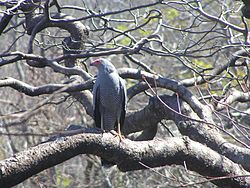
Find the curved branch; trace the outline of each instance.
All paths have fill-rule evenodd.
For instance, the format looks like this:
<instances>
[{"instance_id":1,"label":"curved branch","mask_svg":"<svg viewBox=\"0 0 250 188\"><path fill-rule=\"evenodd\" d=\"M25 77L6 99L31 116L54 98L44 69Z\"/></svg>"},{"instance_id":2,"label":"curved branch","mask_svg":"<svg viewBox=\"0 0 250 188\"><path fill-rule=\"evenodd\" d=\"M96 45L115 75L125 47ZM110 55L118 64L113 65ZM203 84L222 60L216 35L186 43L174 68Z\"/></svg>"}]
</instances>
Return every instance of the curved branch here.
<instances>
[{"instance_id":1,"label":"curved branch","mask_svg":"<svg viewBox=\"0 0 250 188\"><path fill-rule=\"evenodd\" d=\"M75 66L76 67L66 67L59 64L55 61L48 61L47 65L52 68L55 72L59 72L66 75L77 75L81 76L84 80L87 80L92 78L87 72L82 69Z\"/></svg>"},{"instance_id":2,"label":"curved branch","mask_svg":"<svg viewBox=\"0 0 250 188\"><path fill-rule=\"evenodd\" d=\"M11 20L13 16L14 15L9 15L5 13L3 17L1 18L0 23L0 36L2 34L4 30L7 26Z\"/></svg>"},{"instance_id":3,"label":"curved branch","mask_svg":"<svg viewBox=\"0 0 250 188\"><path fill-rule=\"evenodd\" d=\"M5 54L1 54L0 57L4 58L5 57L6 57L10 59L6 60L4 60L4 59L0 61L0 66L6 65L12 63L22 60L26 60L31 62L36 62L40 65L34 67L41 68L48 67L52 68L55 72L59 72L65 75L69 75L67 76L73 75L77 75L81 76L84 80L87 80L91 78L91 76L85 71L75 66L76 67L66 67L59 64L55 61L52 61L44 57L37 55L31 54L26 54L18 51L14 52L13 52ZM10 58L12 56L14 56L14 58Z\"/></svg>"},{"instance_id":4,"label":"curved branch","mask_svg":"<svg viewBox=\"0 0 250 188\"><path fill-rule=\"evenodd\" d=\"M149 40L150 36L147 38L143 38L135 44L134 45L134 46L130 48L131 47L122 47L114 48L106 50L100 51L96 51L90 50L92 51L87 51L83 54L66 54L58 57L52 60L58 62L62 61L66 59L79 58L99 57L104 56L114 55L123 54L125 55L138 54L145 44L146 44L151 41Z\"/></svg>"},{"instance_id":5,"label":"curved branch","mask_svg":"<svg viewBox=\"0 0 250 188\"><path fill-rule=\"evenodd\" d=\"M203 10L201 3L202 2L196 1L198 6L197 7L192 5L191 3L187 3L188 6L194 10L198 12L202 15L210 20L217 22L221 24L226 27L228 27L236 31L243 33L245 33L245 29L237 26L238 25L235 25L227 21L222 19L222 18L217 17L210 14L209 14Z\"/></svg>"},{"instance_id":6,"label":"curved branch","mask_svg":"<svg viewBox=\"0 0 250 188\"><path fill-rule=\"evenodd\" d=\"M29 54L33 53L33 42L37 33L48 27L57 27L61 29L63 29L69 32L70 33L70 37L66 37L65 40L71 43L68 43L64 41L65 52L72 53L80 53L83 48L84 50L84 45L89 34L89 29L79 21L68 21L74 19L72 17L62 13L58 13L52 16L52 18L48 15L47 14L35 16L34 17L32 13L27 13L29 14L25 14L26 16L27 34L31 35L29 42L29 46L28 51ZM38 62L34 61L31 61L27 60L27 63L31 66L38 67L42 67L46 66L46 64L42 64ZM67 22L61 22L63 21L56 22L54 21L58 19L62 19L67 20ZM49 11L45 11L46 14Z\"/></svg>"},{"instance_id":7,"label":"curved branch","mask_svg":"<svg viewBox=\"0 0 250 188\"><path fill-rule=\"evenodd\" d=\"M84 83L76 84L78 83L59 84L49 84L35 87L23 82L10 77L9 77L2 80L0 80L0 87L5 87L7 86L12 88L27 95L32 96L36 96L44 94L50 94L60 90L62 92L73 92L85 90L90 89L93 87L93 80L90 80ZM65 88L65 90L61 90L61 89Z\"/></svg>"},{"instance_id":8,"label":"curved branch","mask_svg":"<svg viewBox=\"0 0 250 188\"><path fill-rule=\"evenodd\" d=\"M180 83L187 87L193 86L196 84L198 85L203 84L213 79L218 75L222 73L222 72L226 70L230 67L240 66L244 66L244 64L240 65L236 65L236 61L240 59L241 58L245 57L249 57L250 56L248 51L244 50L239 50L233 55L229 62L222 64L217 64L215 68L209 73L207 75L209 76L201 76L194 78L187 79L180 81Z\"/></svg>"},{"instance_id":9,"label":"curved branch","mask_svg":"<svg viewBox=\"0 0 250 188\"><path fill-rule=\"evenodd\" d=\"M191 121L186 117L196 117L196 115L189 106L180 99L179 104L177 103L176 96L172 96L162 95L160 97L164 104L156 97L152 97L148 105L142 109L135 112L127 116L125 120L125 124L123 132L126 134L146 129L152 127L156 126L162 119L173 120L177 126L181 134L187 136L196 141L208 146L215 151L235 162L242 165L244 169L250 171L250 163L247 161L250 161L250 150L230 143L223 138L218 130L214 127L206 125L207 124ZM180 110L181 114L174 113ZM184 116L180 115L183 114Z\"/></svg>"},{"instance_id":10,"label":"curved branch","mask_svg":"<svg viewBox=\"0 0 250 188\"><path fill-rule=\"evenodd\" d=\"M134 10L141 9L154 6L162 3L160 2L162 1L155 1L155 2L147 4L145 4L138 6L128 8L115 11L112 11L104 13L98 13L91 10L88 10L89 13L92 13L88 16L86 16L76 19L72 19L69 21L78 21L85 20L93 18L99 18L112 15L124 13L122 12L129 12ZM66 22L69 20L61 19L59 20L52 20L55 22ZM80 9L81 11L85 11L87 9ZM110 19L109 17L108 19Z\"/></svg>"},{"instance_id":11,"label":"curved branch","mask_svg":"<svg viewBox=\"0 0 250 188\"><path fill-rule=\"evenodd\" d=\"M121 68L123 69L119 69L119 72L122 77L126 78L130 78L140 80L144 77L152 86L153 87L160 87L168 89L174 92L179 94L179 96L189 104L193 110L197 113L200 118L207 120L211 120L211 112L208 107L207 107L201 103L200 102L190 91L179 82L172 79L166 78L159 75L153 74L135 69L129 68ZM142 87L143 88L138 87L140 90L145 87L144 83Z\"/></svg>"},{"instance_id":12,"label":"curved branch","mask_svg":"<svg viewBox=\"0 0 250 188\"><path fill-rule=\"evenodd\" d=\"M225 141L217 131L205 125L206 124L201 125L194 122L188 121L189 119L184 116L175 113L175 111L181 110L181 112L192 113L187 107L183 107L181 100L180 102L182 109L179 109L177 102L176 96L160 96L166 105L171 108L167 108L155 97L150 99L149 103L146 107L142 109L127 115L123 132L126 135L130 133L137 132L142 130L151 129L155 129L158 123L163 119L172 119L178 127L181 133L188 136L193 139L207 145L216 151L226 156L232 160L242 165L246 169L250 169L249 163L245 162L250 160L249 150L236 146ZM0 86L9 86L14 88L26 94L31 96L48 93L52 93L61 89L64 87L65 88L64 92L70 92L78 101L82 103L88 113L91 117L93 112L92 105L92 94L88 91L82 92L84 93L74 92L84 89L90 89L93 84L92 80L89 81L82 84L67 85L65 84L52 84L38 87L34 87L20 81L16 80L12 78L9 78L4 80L0 81ZM237 157L240 152L241 154L241 158ZM188 116L192 117L196 116L193 114Z\"/></svg>"},{"instance_id":13,"label":"curved branch","mask_svg":"<svg viewBox=\"0 0 250 188\"><path fill-rule=\"evenodd\" d=\"M234 102L238 101L241 102L246 102L250 101L250 92L246 92L246 93L239 91L235 89L232 89L230 92L229 96L225 99L220 100L216 107L216 110L221 110L223 109Z\"/></svg>"},{"instance_id":14,"label":"curved branch","mask_svg":"<svg viewBox=\"0 0 250 188\"><path fill-rule=\"evenodd\" d=\"M13 2L5 1L6 2L1 2L1 6L6 6L8 9L5 11L3 16L0 21L0 35L2 34L4 30L7 26L11 20L17 10L21 8L23 3L25 3L25 0L23 0L16 2L16 5L12 6Z\"/></svg>"},{"instance_id":15,"label":"curved branch","mask_svg":"<svg viewBox=\"0 0 250 188\"><path fill-rule=\"evenodd\" d=\"M185 162L189 170L197 171L199 173L205 176L214 177L223 177L226 179L216 180L210 180L215 184L221 186L242 187L246 187L250 185L250 180L247 178L250 174L242 169L236 164L203 145L193 141L185 137L179 138L169 138L165 141L160 140L148 141L143 141L137 142L126 139L121 142L117 139L112 134L108 133L101 134L85 133L42 144L28 149L0 162L1 171L0 182L0 187L9 187L17 184L23 181L29 177L43 170L60 163L80 154L92 154L97 155L116 163L118 168L123 171L137 170L147 168L144 166L155 167L176 164L181 165Z\"/></svg>"},{"instance_id":16,"label":"curved branch","mask_svg":"<svg viewBox=\"0 0 250 188\"><path fill-rule=\"evenodd\" d=\"M53 21L51 20L47 20L42 26L41 24L39 28L37 28L36 32L39 32L44 29L48 27L57 27L68 31L71 35L74 40L79 42L80 45L83 45L83 42L86 41L86 37L88 36L89 32L88 28L83 25L80 21L73 21L75 22L69 21L73 19L73 17L67 15L62 13L58 13L52 16ZM44 19L44 15L36 16L32 17L31 15L27 14L26 17L27 21L26 19L28 30L28 34L32 34L31 33L36 25L41 21ZM54 20L60 20L61 18L65 20L67 21L58 21L57 22Z\"/></svg>"}]
</instances>

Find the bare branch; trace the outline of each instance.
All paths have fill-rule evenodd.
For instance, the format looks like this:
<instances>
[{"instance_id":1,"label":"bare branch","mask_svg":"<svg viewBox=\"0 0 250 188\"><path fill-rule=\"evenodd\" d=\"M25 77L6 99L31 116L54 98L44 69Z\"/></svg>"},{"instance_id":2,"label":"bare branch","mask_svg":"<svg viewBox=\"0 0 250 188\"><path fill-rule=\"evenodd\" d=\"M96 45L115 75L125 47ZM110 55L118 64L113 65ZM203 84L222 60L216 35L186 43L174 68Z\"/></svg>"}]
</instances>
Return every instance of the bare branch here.
<instances>
[{"instance_id":1,"label":"bare branch","mask_svg":"<svg viewBox=\"0 0 250 188\"><path fill-rule=\"evenodd\" d=\"M195 1L197 2L197 6L194 6L190 3L188 3L186 4L190 7L194 10L198 12L210 20L221 23L222 24L225 26L227 26L234 30L239 31L237 32L245 33L245 32L244 28L239 27L236 25L232 24L225 20L224 20L221 18L211 15L203 10L203 9L202 5L200 1Z\"/></svg>"},{"instance_id":2,"label":"bare branch","mask_svg":"<svg viewBox=\"0 0 250 188\"><path fill-rule=\"evenodd\" d=\"M193 78L187 79L180 81L183 85L187 87L197 85L203 84L214 79L215 78L224 71L228 69L230 67L236 67L245 66L244 63L238 64L235 62L241 58L249 58L249 52L246 50L240 50L235 53L234 53L229 62L227 62L223 64L216 65L211 72L204 74L203 72L202 76L197 77Z\"/></svg>"},{"instance_id":3,"label":"bare branch","mask_svg":"<svg viewBox=\"0 0 250 188\"><path fill-rule=\"evenodd\" d=\"M41 86L32 86L28 84L18 80L9 77L1 80L0 81L0 87L7 87L5 86L11 87L16 90L30 96L36 96L44 94L51 94L57 91L61 90L62 93L63 92L73 92L80 91L84 90L91 89L93 85L93 80L90 80L84 83L78 83L58 84L49 84ZM61 89L65 88L65 90L63 90Z\"/></svg>"},{"instance_id":4,"label":"bare branch","mask_svg":"<svg viewBox=\"0 0 250 188\"><path fill-rule=\"evenodd\" d=\"M230 95L224 99L223 99L217 103L216 110L221 110L227 107L233 103L237 101L240 102L246 102L250 101L250 92L246 92L246 93L236 90L237 89L232 89L229 93L228 95Z\"/></svg>"},{"instance_id":5,"label":"bare branch","mask_svg":"<svg viewBox=\"0 0 250 188\"><path fill-rule=\"evenodd\" d=\"M249 178L250 174L242 169L236 164L203 145L193 141L185 137L181 138L170 138L164 141L159 140L136 142L125 139L124 141L120 142L111 133L97 134L86 133L82 134L63 138L59 140L42 144L28 149L0 162L1 172L0 183L1 187L9 187L17 184L23 181L29 177L43 170L60 163L73 157L80 154L94 154L115 162L120 170L125 171L144 169L145 166L156 167L175 164L180 165L185 161L188 169L196 171L203 175L211 177L227 177L227 179L223 179L212 181L215 184L222 186L245 187L249 186L250 182Z\"/></svg>"},{"instance_id":6,"label":"bare branch","mask_svg":"<svg viewBox=\"0 0 250 188\"><path fill-rule=\"evenodd\" d=\"M124 69L119 69L120 75L125 78L131 78L139 80L141 80L144 76L150 84L154 87L160 87L168 89L175 92L179 94L181 98L187 102L198 115L200 118L209 120L211 115L210 112L209 108L208 108L201 103L199 101L192 93L179 82L168 78L165 78L161 76L149 73L144 71L140 71L136 69L126 68L122 68Z\"/></svg>"}]
</instances>

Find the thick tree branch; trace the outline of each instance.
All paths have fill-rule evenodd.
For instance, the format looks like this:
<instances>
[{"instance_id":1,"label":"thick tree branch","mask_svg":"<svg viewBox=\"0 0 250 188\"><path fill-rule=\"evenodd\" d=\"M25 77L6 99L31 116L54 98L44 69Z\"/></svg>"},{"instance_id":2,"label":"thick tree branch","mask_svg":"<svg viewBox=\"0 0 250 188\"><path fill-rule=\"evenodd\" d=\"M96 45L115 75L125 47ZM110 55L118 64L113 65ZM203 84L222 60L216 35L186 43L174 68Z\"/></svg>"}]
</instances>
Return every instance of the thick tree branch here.
<instances>
[{"instance_id":1,"label":"thick tree branch","mask_svg":"<svg viewBox=\"0 0 250 188\"><path fill-rule=\"evenodd\" d=\"M216 107L216 110L221 110L227 107L232 104L232 103L237 101L242 102L246 102L250 101L250 92L244 92L246 93L237 90L235 89L231 89L233 90L229 91L229 96L219 101Z\"/></svg>"},{"instance_id":2,"label":"thick tree branch","mask_svg":"<svg viewBox=\"0 0 250 188\"><path fill-rule=\"evenodd\" d=\"M11 20L13 16L14 15L9 15L5 13L3 17L1 18L0 23L0 36L4 30L7 26Z\"/></svg>"},{"instance_id":3,"label":"thick tree branch","mask_svg":"<svg viewBox=\"0 0 250 188\"><path fill-rule=\"evenodd\" d=\"M242 165L244 169L250 171L250 163L249 165L250 157L250 149L238 146L234 144L229 143L228 141L224 139L220 133L216 128L207 126L205 124L201 124L193 122L182 122L178 124L177 124L179 129L182 134L182 135L186 135L190 137L192 139L201 143L205 144L212 149L225 156L231 160L237 163Z\"/></svg>"},{"instance_id":4,"label":"thick tree branch","mask_svg":"<svg viewBox=\"0 0 250 188\"><path fill-rule=\"evenodd\" d=\"M183 100L186 101L197 114L201 119L204 119L208 121L211 121L211 112L209 108L201 103L190 91L179 82L175 80L163 77L162 76L153 74L135 69L129 68L121 68L123 69L119 69L119 72L122 77L126 78L130 78L134 79L141 80L144 78L153 86L151 87L160 87L171 90L172 91L178 93ZM144 83L142 88L146 88ZM141 88L137 87L140 88L139 90L141 93Z\"/></svg>"},{"instance_id":5,"label":"thick tree branch","mask_svg":"<svg viewBox=\"0 0 250 188\"><path fill-rule=\"evenodd\" d=\"M219 186L246 187L250 185L249 173L245 171L236 164L203 145L193 141L185 137L181 138L170 138L164 141L157 140L136 142L126 139L121 142L109 133L99 134L85 133L83 134L62 138L58 140L42 144L28 149L0 162L1 171L0 182L0 187L9 187L17 184L23 181L29 177L43 170L60 163L73 157L80 154L92 154L100 156L111 161L115 162L120 170L125 171L136 170L145 168L144 164L151 167L155 167L176 164L181 165L185 162L189 170L197 171L199 173L205 176L214 177L226 177L226 179L211 181Z\"/></svg>"},{"instance_id":6,"label":"thick tree branch","mask_svg":"<svg viewBox=\"0 0 250 188\"><path fill-rule=\"evenodd\" d=\"M127 115L123 132L125 135L136 132L148 129L155 129L158 123L163 119L172 119L178 127L182 134L186 135L195 140L199 142L203 143L207 145L216 151L222 154L223 153L229 158L234 161L242 165L245 169L250 170L250 166L247 162L250 158L249 150L245 148L242 148L226 142L216 130L211 128L204 124L202 126L198 123L192 122L184 116L179 115L174 112L179 110L190 117L195 117L195 114L189 115L193 112L187 109L187 106L183 108L181 100L180 103L183 109L179 109L176 97L161 96L164 101L170 108L166 108L157 98L150 99L149 103L146 107L142 109ZM92 81L73 85L67 86L63 84L42 86L40 87L33 87L12 78L9 78L0 82L0 86L10 86L31 96L44 93L52 93L61 89L65 86L65 92L71 92L72 95L84 105L88 113L88 114L92 116L93 109L92 108L92 95L87 91L82 93L72 92L74 91L78 91L81 89L88 89L92 87ZM152 139L151 135L150 138L143 137L143 140ZM240 152L241 154L241 158L237 157ZM181 121L187 121L186 123Z\"/></svg>"},{"instance_id":7,"label":"thick tree branch","mask_svg":"<svg viewBox=\"0 0 250 188\"><path fill-rule=\"evenodd\" d=\"M174 112L180 110L190 117L195 117L195 114L190 115L191 111L187 109L187 106L181 109L178 108L177 100L175 96L170 97L164 96L160 96L164 101L170 108L166 108L157 98L150 99L149 104L143 109L132 113L127 115L123 132L125 135L136 132L148 129L155 129L158 123L163 119L172 119L176 124L183 135L186 135L195 140L207 145L216 151L222 154L223 153L229 158L234 161L242 165L245 169L249 170L250 168L249 164L246 162L250 160L249 150L245 148L238 147L225 141L221 136L217 130L209 128L204 123L202 127L199 123L192 122L184 116L179 115ZM38 94L54 92L66 86L63 84L42 86L40 87L34 87L13 79L14 78L8 78L10 79L3 80L0 83L3 87L7 85L25 93L31 96ZM92 102L92 95L87 91L82 93L74 92L72 91L77 91L81 89L88 89L92 86L93 82L87 82L87 83L71 85L71 86L65 88L65 92L71 92L72 95L84 105L89 115L93 116L92 115L93 110L91 100ZM151 135L150 138L143 137L143 140L148 139L152 139ZM242 157L240 158L238 157L238 153L241 153ZM188 121L186 123L179 123L184 120ZM182 104L181 100L180 102L181 106Z\"/></svg>"},{"instance_id":8,"label":"thick tree branch","mask_svg":"<svg viewBox=\"0 0 250 188\"><path fill-rule=\"evenodd\" d=\"M12 3L13 2L5 1L7 2L3 2L2 1L1 6L6 6L6 8L8 8L4 13L4 14L0 21L0 35L2 34L4 30L7 26L11 20L15 13L22 5L25 1L26 0L20 0L20 2L19 0L15 6L11 5Z\"/></svg>"},{"instance_id":9,"label":"thick tree branch","mask_svg":"<svg viewBox=\"0 0 250 188\"><path fill-rule=\"evenodd\" d=\"M59 72L65 75L69 75L67 76L73 75L77 75L81 76L84 80L90 79L91 77L87 72L75 66L76 67L66 67L59 64L55 61L52 61L44 57L38 55L30 54L26 54L21 52L15 51L17 52L13 52L5 54L1 54L2 60L0 60L0 66L6 65L12 63L17 62L21 60L29 60L33 62L36 62L40 65L35 67L43 68L47 66L48 67L52 68L55 72ZM8 57L15 56L14 58L10 58ZM4 58L8 58L7 60L3 59Z\"/></svg>"},{"instance_id":10,"label":"thick tree branch","mask_svg":"<svg viewBox=\"0 0 250 188\"><path fill-rule=\"evenodd\" d=\"M187 104L181 100L179 102L179 106L176 100L176 96L172 96L162 95L160 97L164 103L164 104L156 97L152 97L149 102L149 104L142 109L137 111L132 114L128 115L125 120L125 124L123 132L126 134L146 129L155 126L163 119L173 120L177 126L182 135L188 136L192 139L205 145L206 145L217 152L227 157L231 160L237 163L242 165L246 170L250 171L250 165L248 161L250 161L250 151L249 149L232 144L223 138L221 134L216 127L208 125L190 120L190 119L186 117L195 117L197 116ZM183 115L175 113L175 112L180 110ZM166 104L168 107L167 109Z\"/></svg>"}]
</instances>

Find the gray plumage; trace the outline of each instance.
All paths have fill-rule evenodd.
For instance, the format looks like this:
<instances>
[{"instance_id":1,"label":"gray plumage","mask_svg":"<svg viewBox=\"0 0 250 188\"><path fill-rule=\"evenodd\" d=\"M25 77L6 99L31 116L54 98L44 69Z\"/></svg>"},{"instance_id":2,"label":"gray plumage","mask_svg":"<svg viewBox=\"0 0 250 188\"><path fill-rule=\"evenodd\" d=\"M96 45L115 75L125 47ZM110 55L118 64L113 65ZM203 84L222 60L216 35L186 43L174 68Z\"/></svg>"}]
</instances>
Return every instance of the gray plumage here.
<instances>
[{"instance_id":1,"label":"gray plumage","mask_svg":"<svg viewBox=\"0 0 250 188\"><path fill-rule=\"evenodd\" d=\"M91 66L97 66L98 70L97 78L93 88L93 94L94 116L96 126L102 129L107 131L116 130L120 135L121 133L118 127L122 127L124 122L126 110L126 105L127 99L126 92L125 81L119 76L117 71L113 64L106 59L100 58L91 63Z\"/></svg>"}]
</instances>

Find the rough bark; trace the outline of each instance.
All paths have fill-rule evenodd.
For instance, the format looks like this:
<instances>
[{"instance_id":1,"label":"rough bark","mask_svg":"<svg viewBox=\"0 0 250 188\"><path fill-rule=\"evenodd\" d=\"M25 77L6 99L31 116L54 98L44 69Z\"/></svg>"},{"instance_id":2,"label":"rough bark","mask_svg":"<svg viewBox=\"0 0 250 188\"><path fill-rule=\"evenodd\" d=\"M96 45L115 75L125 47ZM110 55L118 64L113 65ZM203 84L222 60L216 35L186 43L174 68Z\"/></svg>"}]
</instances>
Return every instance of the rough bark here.
<instances>
[{"instance_id":1,"label":"rough bark","mask_svg":"<svg viewBox=\"0 0 250 188\"><path fill-rule=\"evenodd\" d=\"M10 187L21 182L35 174L80 154L92 154L100 156L108 160L116 163L118 168L123 171L137 170L146 168L145 165L151 167L156 167L175 164L181 165L185 162L188 169L193 170L205 176L212 177L220 177L221 179L210 180L215 184L224 187L246 187L250 186L250 174L238 165L207 147L197 142L191 140L186 137L176 138L169 138L165 140L139 141L131 141L126 139L121 142L110 133L99 134L95 133L84 133L82 134L59 138L58 140L45 143L30 148L11 157L0 162L1 171L0 182L0 187Z\"/></svg>"},{"instance_id":2,"label":"rough bark","mask_svg":"<svg viewBox=\"0 0 250 188\"><path fill-rule=\"evenodd\" d=\"M204 123L200 123L189 119L188 117L198 117L187 104L181 100L179 102L180 106L177 105L176 96L163 95L159 97L163 100L159 101L157 97L152 97L149 102L149 104L142 109L137 111L132 114L127 116L125 123L124 131L126 134L146 129L156 125L163 119L173 120L182 135L185 135L192 139L205 145L209 147L215 151L225 156L231 160L237 163L242 165L245 170L250 171L250 151L247 147L242 147L232 144L223 138L221 132L216 128L216 124L211 126ZM180 114L174 113L179 110L182 112Z\"/></svg>"}]
</instances>

